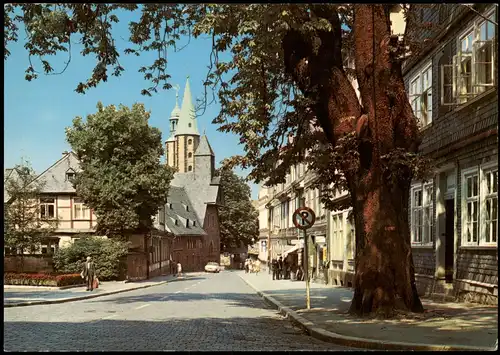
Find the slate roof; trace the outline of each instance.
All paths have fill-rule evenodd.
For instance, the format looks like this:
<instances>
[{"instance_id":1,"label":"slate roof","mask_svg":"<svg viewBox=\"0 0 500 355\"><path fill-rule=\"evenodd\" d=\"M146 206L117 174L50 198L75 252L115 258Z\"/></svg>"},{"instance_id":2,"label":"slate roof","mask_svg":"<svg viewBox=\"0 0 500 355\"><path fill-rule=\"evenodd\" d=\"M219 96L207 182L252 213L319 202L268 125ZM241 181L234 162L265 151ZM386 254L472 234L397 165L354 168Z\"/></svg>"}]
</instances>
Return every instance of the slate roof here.
<instances>
[{"instance_id":1,"label":"slate roof","mask_svg":"<svg viewBox=\"0 0 500 355\"><path fill-rule=\"evenodd\" d=\"M209 143L206 135L203 135L200 140L200 142L194 155L195 157L198 156L215 156L211 147Z\"/></svg>"},{"instance_id":2,"label":"slate roof","mask_svg":"<svg viewBox=\"0 0 500 355\"><path fill-rule=\"evenodd\" d=\"M165 222L166 230L176 235L206 235L206 233L202 227L202 224L198 218L196 211L188 196L188 195L183 187L174 186L170 186L166 205L165 206ZM188 226L186 226L186 222L188 222ZM196 225L192 225L194 221Z\"/></svg>"},{"instance_id":3,"label":"slate roof","mask_svg":"<svg viewBox=\"0 0 500 355\"><path fill-rule=\"evenodd\" d=\"M76 191L71 181L67 180L66 173L71 170L76 173L81 171L79 161L75 153L71 152L62 155L64 156L39 175L34 181L44 180L45 182L41 192L46 193L75 193Z\"/></svg>"},{"instance_id":4,"label":"slate roof","mask_svg":"<svg viewBox=\"0 0 500 355\"><path fill-rule=\"evenodd\" d=\"M203 223L205 219L206 210L208 204L214 204L218 203L220 177L211 178L210 176L200 176L192 172L188 172L186 173L177 173L176 172L170 186L183 187L187 195L190 200L199 220Z\"/></svg>"}]
</instances>

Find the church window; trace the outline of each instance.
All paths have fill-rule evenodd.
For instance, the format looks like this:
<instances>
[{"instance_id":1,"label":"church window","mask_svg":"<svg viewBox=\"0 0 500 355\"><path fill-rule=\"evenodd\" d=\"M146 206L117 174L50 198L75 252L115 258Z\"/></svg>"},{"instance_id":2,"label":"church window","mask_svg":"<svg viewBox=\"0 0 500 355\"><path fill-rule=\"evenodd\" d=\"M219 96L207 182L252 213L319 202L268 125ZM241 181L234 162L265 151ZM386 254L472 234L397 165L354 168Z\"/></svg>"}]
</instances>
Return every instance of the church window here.
<instances>
[{"instance_id":1,"label":"church window","mask_svg":"<svg viewBox=\"0 0 500 355\"><path fill-rule=\"evenodd\" d=\"M188 145L191 145L192 143L192 139L188 139Z\"/></svg>"},{"instance_id":2,"label":"church window","mask_svg":"<svg viewBox=\"0 0 500 355\"><path fill-rule=\"evenodd\" d=\"M188 154L189 159L190 158L192 157L192 153L190 151Z\"/></svg>"},{"instance_id":3,"label":"church window","mask_svg":"<svg viewBox=\"0 0 500 355\"><path fill-rule=\"evenodd\" d=\"M188 171L192 171L192 166L188 166Z\"/></svg>"}]
</instances>

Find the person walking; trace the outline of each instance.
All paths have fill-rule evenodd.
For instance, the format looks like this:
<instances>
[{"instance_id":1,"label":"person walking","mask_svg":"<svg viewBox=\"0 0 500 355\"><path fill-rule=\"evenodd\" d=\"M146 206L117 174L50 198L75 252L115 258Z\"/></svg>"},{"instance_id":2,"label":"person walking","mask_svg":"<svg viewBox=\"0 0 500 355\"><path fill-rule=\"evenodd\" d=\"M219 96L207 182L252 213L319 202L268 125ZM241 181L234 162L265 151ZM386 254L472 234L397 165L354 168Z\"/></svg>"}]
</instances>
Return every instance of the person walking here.
<instances>
[{"instance_id":1,"label":"person walking","mask_svg":"<svg viewBox=\"0 0 500 355\"><path fill-rule=\"evenodd\" d=\"M87 285L86 291L93 291L94 285L94 279L96 274L95 270L95 266L90 256L88 256L85 263L84 264L84 268L81 274L81 277L86 280L86 287Z\"/></svg>"},{"instance_id":2,"label":"person walking","mask_svg":"<svg viewBox=\"0 0 500 355\"><path fill-rule=\"evenodd\" d=\"M257 276L260 271L260 263L257 259L257 261L255 261L254 267L254 271Z\"/></svg>"},{"instance_id":3,"label":"person walking","mask_svg":"<svg viewBox=\"0 0 500 355\"><path fill-rule=\"evenodd\" d=\"M177 277L181 277L182 275L182 266L179 260L177 263Z\"/></svg>"},{"instance_id":4,"label":"person walking","mask_svg":"<svg viewBox=\"0 0 500 355\"><path fill-rule=\"evenodd\" d=\"M249 261L248 257L245 261L244 268L245 266L245 273L248 273L249 271Z\"/></svg>"},{"instance_id":5,"label":"person walking","mask_svg":"<svg viewBox=\"0 0 500 355\"><path fill-rule=\"evenodd\" d=\"M281 256L280 256L278 260L278 272L277 277L278 275L277 279L280 280L281 276L282 278L283 268L283 260Z\"/></svg>"},{"instance_id":6,"label":"person walking","mask_svg":"<svg viewBox=\"0 0 500 355\"><path fill-rule=\"evenodd\" d=\"M272 278L274 281L277 277L278 268L278 264L276 259L272 259Z\"/></svg>"}]
</instances>

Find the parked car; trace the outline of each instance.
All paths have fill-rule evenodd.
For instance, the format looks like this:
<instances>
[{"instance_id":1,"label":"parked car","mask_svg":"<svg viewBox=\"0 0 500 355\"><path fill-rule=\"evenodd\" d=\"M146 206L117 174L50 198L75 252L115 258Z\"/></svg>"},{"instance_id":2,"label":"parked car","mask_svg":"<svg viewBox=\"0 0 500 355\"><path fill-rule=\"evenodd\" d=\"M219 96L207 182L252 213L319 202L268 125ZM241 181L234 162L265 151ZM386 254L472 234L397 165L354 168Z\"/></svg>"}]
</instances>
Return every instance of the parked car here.
<instances>
[{"instance_id":1,"label":"parked car","mask_svg":"<svg viewBox=\"0 0 500 355\"><path fill-rule=\"evenodd\" d=\"M216 262L208 262L206 266L205 267L205 271L208 272L219 273L220 271L220 267L218 263Z\"/></svg>"}]
</instances>

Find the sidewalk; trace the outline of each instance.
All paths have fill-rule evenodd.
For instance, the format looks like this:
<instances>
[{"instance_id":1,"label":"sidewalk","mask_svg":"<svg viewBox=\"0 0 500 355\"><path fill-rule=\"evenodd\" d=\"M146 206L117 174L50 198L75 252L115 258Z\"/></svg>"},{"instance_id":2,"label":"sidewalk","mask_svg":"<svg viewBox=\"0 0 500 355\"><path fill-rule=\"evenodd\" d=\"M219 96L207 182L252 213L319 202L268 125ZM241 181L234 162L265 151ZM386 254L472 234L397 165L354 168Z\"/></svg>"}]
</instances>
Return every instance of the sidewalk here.
<instances>
[{"instance_id":1,"label":"sidewalk","mask_svg":"<svg viewBox=\"0 0 500 355\"><path fill-rule=\"evenodd\" d=\"M353 293L350 288L311 283L311 309L307 311L305 303L305 282L285 280L273 281L271 276L266 272L258 275L239 272L240 277L252 287L258 291L260 295L286 315L306 329L311 335L324 340L348 346L386 350L492 350L498 337L498 307L481 305L452 303L437 303L426 299L422 299L426 311L422 314L413 314L406 318L401 317L389 320L363 319L347 315Z\"/></svg>"},{"instance_id":2,"label":"sidewalk","mask_svg":"<svg viewBox=\"0 0 500 355\"><path fill-rule=\"evenodd\" d=\"M95 289L91 292L86 290L85 286L78 287L61 290L47 287L38 287L22 286L4 285L4 308L24 306L67 302L98 297L125 292L155 286L165 283L177 277L170 275L166 275L153 278L146 280L131 282L126 283L122 281L109 281L100 283L99 288ZM189 274L177 279L184 279L189 278Z\"/></svg>"}]
</instances>

